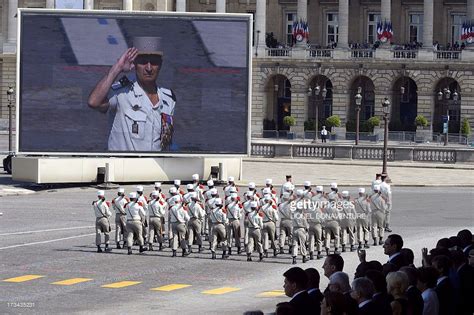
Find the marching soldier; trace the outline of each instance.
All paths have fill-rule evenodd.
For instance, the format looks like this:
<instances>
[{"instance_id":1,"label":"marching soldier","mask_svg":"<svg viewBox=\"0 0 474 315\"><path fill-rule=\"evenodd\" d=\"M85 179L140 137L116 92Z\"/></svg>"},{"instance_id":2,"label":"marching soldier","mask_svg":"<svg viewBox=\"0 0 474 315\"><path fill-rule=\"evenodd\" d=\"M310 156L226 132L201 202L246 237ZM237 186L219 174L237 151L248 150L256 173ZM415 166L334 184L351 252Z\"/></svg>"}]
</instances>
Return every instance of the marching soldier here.
<instances>
[{"instance_id":1,"label":"marching soldier","mask_svg":"<svg viewBox=\"0 0 474 315\"><path fill-rule=\"evenodd\" d=\"M179 244L182 250L182 255L183 257L188 255L186 243L186 225L190 219L189 215L185 209L183 208L182 199L172 197L173 201L170 203L170 207L169 212L172 231L173 235L172 242L172 257L176 257L176 252ZM170 187L176 189L172 190L177 192L175 196L180 196L176 188L177 187Z\"/></svg>"},{"instance_id":2,"label":"marching soldier","mask_svg":"<svg viewBox=\"0 0 474 315\"><path fill-rule=\"evenodd\" d=\"M171 249L172 245L173 235L173 231L171 223L171 215L170 208L176 204L178 203L182 203L182 198L177 189L175 186L171 186L169 190L170 197L167 199L168 207L168 234L169 246Z\"/></svg>"},{"instance_id":3,"label":"marching soldier","mask_svg":"<svg viewBox=\"0 0 474 315\"><path fill-rule=\"evenodd\" d=\"M165 204L165 212L168 206L166 202L166 195L162 192L161 183L162 182L155 182L154 185L154 190L158 192L160 200ZM164 215L161 219L161 230L162 240L164 239L165 233L165 217ZM153 241L158 241L158 238L156 234L155 236L155 240ZM152 196L152 192L150 195L151 200L152 199L154 199Z\"/></svg>"},{"instance_id":4,"label":"marching soldier","mask_svg":"<svg viewBox=\"0 0 474 315\"><path fill-rule=\"evenodd\" d=\"M273 199L274 199L276 203L277 199L277 193L272 184L272 179L266 179L266 187L263 188L263 190L265 189L269 189Z\"/></svg>"},{"instance_id":5,"label":"marching soldier","mask_svg":"<svg viewBox=\"0 0 474 315\"><path fill-rule=\"evenodd\" d=\"M251 196L258 202L261 197L258 193L256 189L256 186L254 182L250 182L248 186L248 191L244 194Z\"/></svg>"},{"instance_id":6,"label":"marching soldier","mask_svg":"<svg viewBox=\"0 0 474 315\"><path fill-rule=\"evenodd\" d=\"M330 184L331 192L329 192L327 196L329 200L329 196L331 195L334 196L334 202L338 202L341 198L340 194L338 192L338 187L337 183L334 182Z\"/></svg>"},{"instance_id":7,"label":"marching soldier","mask_svg":"<svg viewBox=\"0 0 474 315\"><path fill-rule=\"evenodd\" d=\"M280 252L282 255L284 252L284 246L287 237L288 239L289 249L291 254L292 239L293 237L292 216L293 212L291 208L292 207L291 202L292 202L290 192L284 191L281 197L281 202L278 206L278 210L280 218L280 234L279 238Z\"/></svg>"},{"instance_id":8,"label":"marching soldier","mask_svg":"<svg viewBox=\"0 0 474 315\"><path fill-rule=\"evenodd\" d=\"M193 174L192 177L193 180L192 185L194 186L194 190L197 194L197 199L202 203L204 203L205 199L204 198L204 186L200 184L199 179L199 175L197 174Z\"/></svg>"},{"instance_id":9,"label":"marching soldier","mask_svg":"<svg viewBox=\"0 0 474 315\"><path fill-rule=\"evenodd\" d=\"M165 209L166 205L164 201L162 200L160 192L156 190L152 192L152 198L149 203L148 207L149 211L149 237L148 242L150 251L153 251L153 242L156 234L157 240L159 244L159 250L162 251L162 241L163 243L162 234L163 227L162 225L165 215Z\"/></svg>"},{"instance_id":10,"label":"marching soldier","mask_svg":"<svg viewBox=\"0 0 474 315\"><path fill-rule=\"evenodd\" d=\"M343 199L342 200L342 214L343 216L340 221L340 224L342 232L342 252L345 252L345 247L347 243L347 238L349 235L350 252L354 251L355 240L355 236L354 232L356 221L356 214L354 204L350 200L350 196L348 191L343 191L342 194Z\"/></svg>"},{"instance_id":11,"label":"marching soldier","mask_svg":"<svg viewBox=\"0 0 474 315\"><path fill-rule=\"evenodd\" d=\"M327 195L328 201L327 207L325 209L325 218L324 222L325 238L325 246L326 254L329 255L330 244L331 240L331 234L335 235L334 236L335 242L335 249L334 253L339 254L338 249L340 245L340 231L339 216L339 212L337 208L338 203L337 202L337 193L330 193Z\"/></svg>"},{"instance_id":12,"label":"marching soldier","mask_svg":"<svg viewBox=\"0 0 474 315\"><path fill-rule=\"evenodd\" d=\"M230 197L229 202L226 208L227 210L227 216L229 223L227 226L227 234L228 250L229 248L228 254L231 255L232 253L232 239L235 238L235 244L237 248L237 253L240 254L241 252L241 231L240 222L242 210L243 206L239 203L239 199L237 193L231 193Z\"/></svg>"},{"instance_id":13,"label":"marching soldier","mask_svg":"<svg viewBox=\"0 0 474 315\"><path fill-rule=\"evenodd\" d=\"M265 202L262 206L260 211L262 212L263 216L263 227L262 234L264 245L264 249L265 257L268 258L268 254L269 242L270 241L273 252L273 256L276 257L278 253L277 250L275 235L276 228L276 224L279 219L278 213L277 211L277 207L273 198L271 194L265 196L264 201Z\"/></svg>"},{"instance_id":14,"label":"marching soldier","mask_svg":"<svg viewBox=\"0 0 474 315\"><path fill-rule=\"evenodd\" d=\"M323 218L323 214L321 209L323 208L326 201L323 195L323 186L316 186L316 192L311 199L311 204L306 210L306 214L309 227L308 231L310 260L314 259L315 244L316 244L317 256L317 260L322 258L321 252L322 248ZM305 196L309 195L306 191Z\"/></svg>"},{"instance_id":15,"label":"marching soldier","mask_svg":"<svg viewBox=\"0 0 474 315\"><path fill-rule=\"evenodd\" d=\"M374 241L373 245L376 246L377 244L377 238L379 238L378 245L383 245L384 227L385 213L387 205L385 200L380 190L380 185L374 185L374 193L370 197L370 207L372 211L372 236Z\"/></svg>"},{"instance_id":16,"label":"marching soldier","mask_svg":"<svg viewBox=\"0 0 474 315\"><path fill-rule=\"evenodd\" d=\"M125 247L125 239L127 234L126 227L126 218L125 205L130 201L125 196L124 192L124 188L118 188L117 197L112 200L112 206L115 211L115 226L116 224L115 237L116 245L117 249L121 249L120 241L123 241L123 247Z\"/></svg>"},{"instance_id":17,"label":"marching soldier","mask_svg":"<svg viewBox=\"0 0 474 315\"><path fill-rule=\"evenodd\" d=\"M365 192L365 188L359 188L358 193L359 191L359 197L354 200L355 209L357 214L356 225L357 236L358 244L358 248L362 250L362 242L364 242L364 247L369 248L368 242L369 240L369 220L371 212L369 200Z\"/></svg>"},{"instance_id":18,"label":"marching soldier","mask_svg":"<svg viewBox=\"0 0 474 315\"><path fill-rule=\"evenodd\" d=\"M198 246L198 251L201 252L202 250L202 236L201 234L202 224L205 214L204 210L201 203L198 198L198 194L195 192L192 194L188 194L188 211L190 219L187 226L188 238L188 249L189 253L192 253L192 246L195 238Z\"/></svg>"},{"instance_id":19,"label":"marching soldier","mask_svg":"<svg viewBox=\"0 0 474 315\"><path fill-rule=\"evenodd\" d=\"M137 196L138 200L137 201L141 203L146 215L145 216L145 220L141 223L143 223L143 236L145 243L148 238L148 228L149 224L148 219L149 212L148 211L148 200L146 196L144 195L144 191L143 186L137 186L136 188Z\"/></svg>"},{"instance_id":20,"label":"marching soldier","mask_svg":"<svg viewBox=\"0 0 474 315\"><path fill-rule=\"evenodd\" d=\"M292 176L290 175L286 175L286 181L282 186L280 190L280 198L282 198L283 194L283 193L288 192L292 193L294 189L294 186L292 182Z\"/></svg>"},{"instance_id":21,"label":"marching soldier","mask_svg":"<svg viewBox=\"0 0 474 315\"><path fill-rule=\"evenodd\" d=\"M376 173L376 177L374 181L372 181L371 186L372 192L374 192L374 186L376 185L380 185L382 183L381 176L383 176L379 173Z\"/></svg>"},{"instance_id":22,"label":"marching soldier","mask_svg":"<svg viewBox=\"0 0 474 315\"><path fill-rule=\"evenodd\" d=\"M251 201L250 206L252 210L248 216L249 226L249 240L247 248L247 261L252 261L251 256L255 245L259 254L259 261L262 261L264 256L263 255L262 236L263 222L262 216L264 215L258 212L258 203L255 201Z\"/></svg>"},{"instance_id":23,"label":"marching soldier","mask_svg":"<svg viewBox=\"0 0 474 315\"><path fill-rule=\"evenodd\" d=\"M177 179L175 179L174 182L174 186L177 190L180 195L182 196L186 193L180 188L181 182L181 180Z\"/></svg>"},{"instance_id":24,"label":"marching soldier","mask_svg":"<svg viewBox=\"0 0 474 315\"><path fill-rule=\"evenodd\" d=\"M307 259L307 254L306 245L307 237L308 223L304 214L304 205L303 201L304 195L304 191L300 189L296 191L297 198L295 201L296 208L293 214L293 233L292 256L293 259L292 264L296 264L296 258L298 254L298 250L299 248L303 258L303 263L306 263Z\"/></svg>"},{"instance_id":25,"label":"marching soldier","mask_svg":"<svg viewBox=\"0 0 474 315\"><path fill-rule=\"evenodd\" d=\"M212 179L207 181L207 190L203 192L204 199L203 203L204 205L205 215L202 221L202 234L208 237L209 237L208 231L209 229L209 217L208 215L210 210L208 208L207 201L211 198L212 198L210 190L211 191L214 187L214 182Z\"/></svg>"},{"instance_id":26,"label":"marching soldier","mask_svg":"<svg viewBox=\"0 0 474 315\"><path fill-rule=\"evenodd\" d=\"M143 233L143 222L145 221L146 215L145 211L141 202L138 201L138 197L136 192L131 192L129 195L130 201L125 207L127 215L127 239L128 255L132 255L132 247L134 238L138 240L139 246L139 252L141 253L145 251L144 244Z\"/></svg>"},{"instance_id":27,"label":"marching soldier","mask_svg":"<svg viewBox=\"0 0 474 315\"><path fill-rule=\"evenodd\" d=\"M224 188L224 198L225 198L229 197L232 192L231 193L231 188L234 188L236 193L238 191L237 187L235 185L235 181L234 177L230 176L229 178L228 176L228 183Z\"/></svg>"},{"instance_id":28,"label":"marching soldier","mask_svg":"<svg viewBox=\"0 0 474 315\"><path fill-rule=\"evenodd\" d=\"M216 188L212 188L209 192L209 197L206 203L207 210L206 208L206 210L208 222L207 221L208 230L207 232L209 236L208 238L209 244L209 250L211 250L212 246L212 221L210 216L212 211L212 209L214 209L217 198L219 198L218 192Z\"/></svg>"},{"instance_id":29,"label":"marching soldier","mask_svg":"<svg viewBox=\"0 0 474 315\"><path fill-rule=\"evenodd\" d=\"M229 188L231 189L228 190L229 194L229 196L226 196L225 199L225 206L229 205L232 201L234 199L230 196L235 195L236 195L236 201L239 202L240 202L240 197L238 196L238 192L237 187L233 187L235 186Z\"/></svg>"},{"instance_id":30,"label":"marching soldier","mask_svg":"<svg viewBox=\"0 0 474 315\"><path fill-rule=\"evenodd\" d=\"M389 226L390 224L390 218L392 206L392 193L390 185L386 182L387 178L387 175L383 174L381 177L380 192L381 192L385 199L387 204L385 213L384 228L386 232L392 232L392 231Z\"/></svg>"},{"instance_id":31,"label":"marching soldier","mask_svg":"<svg viewBox=\"0 0 474 315\"><path fill-rule=\"evenodd\" d=\"M212 238L211 247L212 259L216 259L216 255L215 251L218 243L221 243L221 247L223 248L222 260L223 259L227 258L227 250L226 252L227 244L226 229L226 225L228 221L227 216L223 208L222 200L217 197L214 203L210 214L212 226Z\"/></svg>"},{"instance_id":32,"label":"marching soldier","mask_svg":"<svg viewBox=\"0 0 474 315\"><path fill-rule=\"evenodd\" d=\"M305 181L304 184L304 199L309 200L314 196L314 194L311 187L311 182L309 181Z\"/></svg>"},{"instance_id":33,"label":"marching soldier","mask_svg":"<svg viewBox=\"0 0 474 315\"><path fill-rule=\"evenodd\" d=\"M103 252L101 248L101 233L104 233L105 251L107 252L112 250L108 247L109 243L109 233L111 229L109 218L112 214L109 209L109 203L105 201L104 191L101 190L97 192L98 199L92 202L92 206L95 213L96 218L96 222L95 226L96 230L96 244L98 253Z\"/></svg>"}]
</instances>

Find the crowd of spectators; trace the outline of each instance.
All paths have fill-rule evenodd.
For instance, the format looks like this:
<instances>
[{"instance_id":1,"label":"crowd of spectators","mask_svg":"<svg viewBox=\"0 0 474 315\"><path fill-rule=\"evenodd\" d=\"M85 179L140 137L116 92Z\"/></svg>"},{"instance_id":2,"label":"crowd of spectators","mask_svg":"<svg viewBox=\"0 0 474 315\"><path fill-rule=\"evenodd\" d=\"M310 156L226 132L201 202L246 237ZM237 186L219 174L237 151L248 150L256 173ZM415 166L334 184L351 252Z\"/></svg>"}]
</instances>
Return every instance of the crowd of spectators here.
<instances>
[{"instance_id":1,"label":"crowd of spectators","mask_svg":"<svg viewBox=\"0 0 474 315\"><path fill-rule=\"evenodd\" d=\"M472 232L466 229L461 231L455 236L440 239L435 247L429 251L426 247L422 249L422 264L415 267L413 250L404 247L402 236L395 234L389 235L383 244L384 254L388 256L388 260L385 264L376 260L367 261L365 250L358 250L360 264L356 268L353 281L349 281L349 276L344 270L344 258L336 254L328 255L322 267L324 276L329 279L329 285L323 290L319 289L320 275L315 268L302 269L295 266L284 273L284 290L290 301L277 304L275 314L296 315L314 314L349 315L355 314L366 315L472 315L474 311L474 249ZM264 314L258 311L245 314Z\"/></svg>"}]
</instances>

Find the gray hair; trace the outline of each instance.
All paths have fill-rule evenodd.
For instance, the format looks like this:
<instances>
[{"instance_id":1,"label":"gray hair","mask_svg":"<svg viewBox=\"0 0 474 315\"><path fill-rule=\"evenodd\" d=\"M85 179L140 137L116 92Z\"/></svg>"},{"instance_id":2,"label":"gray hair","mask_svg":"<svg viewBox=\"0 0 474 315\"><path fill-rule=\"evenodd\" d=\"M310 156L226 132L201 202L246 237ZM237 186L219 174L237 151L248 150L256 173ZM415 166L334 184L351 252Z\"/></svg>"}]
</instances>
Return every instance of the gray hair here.
<instances>
[{"instance_id":1,"label":"gray hair","mask_svg":"<svg viewBox=\"0 0 474 315\"><path fill-rule=\"evenodd\" d=\"M351 288L349 282L349 277L347 273L340 271L333 273L329 278L329 284L333 284L338 285L342 293L344 293L351 290Z\"/></svg>"},{"instance_id":2,"label":"gray hair","mask_svg":"<svg viewBox=\"0 0 474 315\"><path fill-rule=\"evenodd\" d=\"M371 299L375 291L374 286L371 280L361 277L363 278L358 278L353 281L352 284L352 290L357 292L360 296L366 299Z\"/></svg>"}]
</instances>

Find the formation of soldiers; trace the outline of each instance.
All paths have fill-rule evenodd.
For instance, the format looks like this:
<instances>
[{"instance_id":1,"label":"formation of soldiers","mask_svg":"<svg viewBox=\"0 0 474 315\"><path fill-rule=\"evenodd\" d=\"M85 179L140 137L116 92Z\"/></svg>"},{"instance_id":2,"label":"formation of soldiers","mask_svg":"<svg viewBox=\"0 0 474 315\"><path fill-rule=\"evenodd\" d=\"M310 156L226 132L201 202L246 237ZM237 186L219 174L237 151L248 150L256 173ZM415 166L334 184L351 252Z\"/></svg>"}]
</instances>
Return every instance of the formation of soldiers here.
<instances>
[{"instance_id":1,"label":"formation of soldiers","mask_svg":"<svg viewBox=\"0 0 474 315\"><path fill-rule=\"evenodd\" d=\"M212 180L208 180L204 186L197 175L193 174L193 181L182 188L180 180L175 180L166 195L162 190L160 182L155 183L154 189L147 197L142 186L136 186L136 192L130 192L127 198L123 188L119 188L116 197L109 202L105 200L104 191L98 191L98 199L92 203L96 218L96 243L98 252L102 252L101 234L105 235L105 251L110 251L109 236L111 229L112 210L115 214L115 241L117 250L126 247L130 255L134 245L138 245L140 253L154 250L154 246L158 243L158 250L162 252L166 238L171 248L173 257L177 256L178 246L182 251L182 256L188 256L197 247L197 252L202 252L204 241L208 241L212 259L216 259L217 248L221 247L223 259L227 258L235 247L238 256L245 250L248 261L252 261L252 255L255 250L259 253L259 262L268 257L270 246L274 257L284 253L286 245L295 265L298 254L301 254L303 262L316 258L321 260L323 251L329 256L332 241L334 245L334 253L346 252L346 247L351 251L369 247L370 235L373 240L373 246L382 245L385 231L391 232L389 226L392 203L391 189L384 176L377 174L368 193L365 188L359 188L357 196L351 197L348 191L339 192L337 183L331 183L329 192L325 192L322 186L313 187L309 181L305 181L302 189L297 189L292 182L291 174L286 176L286 181L278 192L272 184L272 179L267 179L263 188L258 189L254 182L249 183L247 190L241 193L241 198L233 177L229 177L227 183L220 193Z\"/></svg>"}]
</instances>

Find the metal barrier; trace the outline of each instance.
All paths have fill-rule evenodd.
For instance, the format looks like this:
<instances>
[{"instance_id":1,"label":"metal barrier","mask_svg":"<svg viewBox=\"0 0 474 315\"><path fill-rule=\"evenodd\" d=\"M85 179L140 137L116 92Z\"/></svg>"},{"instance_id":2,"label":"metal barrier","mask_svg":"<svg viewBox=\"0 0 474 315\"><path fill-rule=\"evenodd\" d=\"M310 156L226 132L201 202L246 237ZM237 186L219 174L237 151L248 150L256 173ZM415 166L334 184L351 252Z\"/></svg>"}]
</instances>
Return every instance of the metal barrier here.
<instances>
[{"instance_id":1,"label":"metal barrier","mask_svg":"<svg viewBox=\"0 0 474 315\"><path fill-rule=\"evenodd\" d=\"M335 157L335 152L334 147L326 146L304 145L296 145L292 147L293 157L311 157L327 159L334 159Z\"/></svg>"},{"instance_id":2,"label":"metal barrier","mask_svg":"<svg viewBox=\"0 0 474 315\"><path fill-rule=\"evenodd\" d=\"M443 150L421 149L414 149L413 154L413 160L416 161L437 162L452 163L456 163L456 150Z\"/></svg>"},{"instance_id":3,"label":"metal barrier","mask_svg":"<svg viewBox=\"0 0 474 315\"><path fill-rule=\"evenodd\" d=\"M355 159L379 160L383 160L383 152L384 152L383 148L370 148L358 147L354 147L353 149L352 158ZM387 160L389 161L393 161L394 159L394 149L388 149L387 152Z\"/></svg>"}]
</instances>

